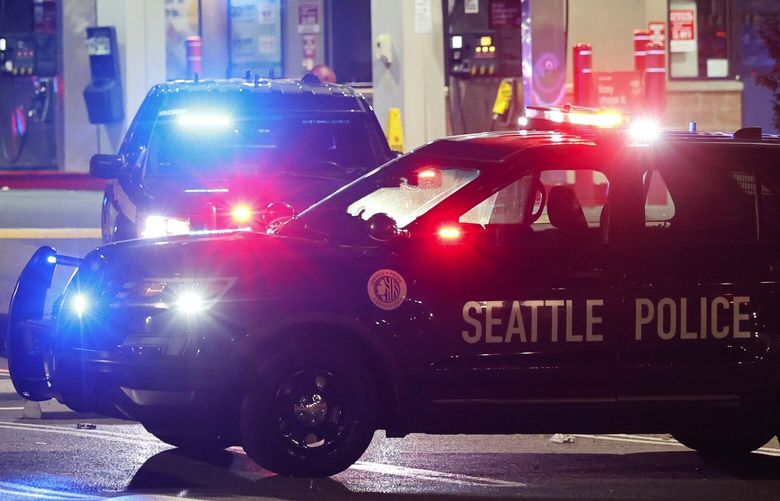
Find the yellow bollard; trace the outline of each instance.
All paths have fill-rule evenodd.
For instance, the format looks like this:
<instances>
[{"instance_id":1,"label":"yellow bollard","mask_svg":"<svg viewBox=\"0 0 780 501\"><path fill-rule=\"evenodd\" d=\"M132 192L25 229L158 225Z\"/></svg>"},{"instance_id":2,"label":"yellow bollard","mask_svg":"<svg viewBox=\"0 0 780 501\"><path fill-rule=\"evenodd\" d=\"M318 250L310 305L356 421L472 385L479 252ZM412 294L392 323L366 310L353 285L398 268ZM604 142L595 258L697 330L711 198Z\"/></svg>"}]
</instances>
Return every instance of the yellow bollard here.
<instances>
[{"instance_id":1,"label":"yellow bollard","mask_svg":"<svg viewBox=\"0 0 780 501\"><path fill-rule=\"evenodd\" d=\"M402 153L404 149L403 135L403 131L400 108L391 108L388 110L387 127L387 139L390 149Z\"/></svg>"}]
</instances>

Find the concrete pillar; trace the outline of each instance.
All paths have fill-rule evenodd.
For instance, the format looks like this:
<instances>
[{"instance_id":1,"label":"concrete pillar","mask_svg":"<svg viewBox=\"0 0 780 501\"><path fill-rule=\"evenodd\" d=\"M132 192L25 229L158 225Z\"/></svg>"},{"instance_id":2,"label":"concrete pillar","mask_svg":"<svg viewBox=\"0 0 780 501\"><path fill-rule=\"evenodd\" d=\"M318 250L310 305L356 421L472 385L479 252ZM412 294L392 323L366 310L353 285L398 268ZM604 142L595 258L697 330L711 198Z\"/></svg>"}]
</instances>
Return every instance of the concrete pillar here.
<instances>
[{"instance_id":1,"label":"concrete pillar","mask_svg":"<svg viewBox=\"0 0 780 501\"><path fill-rule=\"evenodd\" d=\"M403 0L371 0L371 18L372 40L375 47L379 35L388 35L392 46L392 61L389 65L376 57L373 58L373 105L381 125L385 128L389 108L400 108L404 131L404 151L408 151L446 134L442 8L442 2L438 0L421 1Z\"/></svg>"},{"instance_id":2,"label":"concrete pillar","mask_svg":"<svg viewBox=\"0 0 780 501\"><path fill-rule=\"evenodd\" d=\"M123 88L125 99L125 119L123 123L100 126L100 150L107 153L117 151L123 135L151 86L166 81L165 46L165 19L164 0L97 0L97 24L103 26L115 26L120 55L120 69L123 79Z\"/></svg>"},{"instance_id":3,"label":"concrete pillar","mask_svg":"<svg viewBox=\"0 0 780 501\"><path fill-rule=\"evenodd\" d=\"M59 59L63 84L61 89L62 95L62 112L57 116L59 136L58 141L61 145L58 149L58 164L61 170L76 172L88 172L90 156L97 151L97 128L89 123L82 92L89 83L90 75L89 61L85 45L86 27L96 25L96 0L63 0L58 3L60 26L60 52Z\"/></svg>"}]
</instances>

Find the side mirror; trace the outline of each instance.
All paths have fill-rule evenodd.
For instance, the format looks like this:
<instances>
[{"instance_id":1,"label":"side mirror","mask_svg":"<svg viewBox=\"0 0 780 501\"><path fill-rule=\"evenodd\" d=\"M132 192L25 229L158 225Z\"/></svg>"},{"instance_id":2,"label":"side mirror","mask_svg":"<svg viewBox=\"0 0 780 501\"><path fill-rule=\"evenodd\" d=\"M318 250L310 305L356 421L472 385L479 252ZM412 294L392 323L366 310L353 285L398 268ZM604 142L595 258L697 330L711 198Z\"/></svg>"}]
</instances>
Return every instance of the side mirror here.
<instances>
[{"instance_id":1,"label":"side mirror","mask_svg":"<svg viewBox=\"0 0 780 501\"><path fill-rule=\"evenodd\" d=\"M399 229L395 220L385 213L376 213L368 218L366 224L368 233L371 238L378 241L388 241L396 237L402 233Z\"/></svg>"},{"instance_id":2,"label":"side mirror","mask_svg":"<svg viewBox=\"0 0 780 501\"><path fill-rule=\"evenodd\" d=\"M261 216L261 223L267 227L273 227L292 218L297 214L293 206L284 202L271 202L265 208Z\"/></svg>"},{"instance_id":3,"label":"side mirror","mask_svg":"<svg viewBox=\"0 0 780 501\"><path fill-rule=\"evenodd\" d=\"M90 174L94 177L105 179L114 179L118 177L123 166L121 158L117 155L105 154L96 154L91 157L90 164Z\"/></svg>"}]
</instances>

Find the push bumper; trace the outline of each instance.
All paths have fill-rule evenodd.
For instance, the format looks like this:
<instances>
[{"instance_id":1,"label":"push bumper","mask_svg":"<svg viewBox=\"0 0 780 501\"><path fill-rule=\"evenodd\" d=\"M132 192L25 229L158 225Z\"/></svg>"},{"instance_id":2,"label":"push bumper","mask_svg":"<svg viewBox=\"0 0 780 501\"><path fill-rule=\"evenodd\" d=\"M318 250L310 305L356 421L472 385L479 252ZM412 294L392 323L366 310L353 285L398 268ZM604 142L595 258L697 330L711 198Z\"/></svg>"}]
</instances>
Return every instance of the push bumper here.
<instances>
[{"instance_id":1,"label":"push bumper","mask_svg":"<svg viewBox=\"0 0 780 501\"><path fill-rule=\"evenodd\" d=\"M16 283L9 308L8 322L6 339L9 370L13 384L18 394L28 400L41 401L53 398L55 394L47 369L46 356L51 346L52 321L44 319L44 309L47 292L51 285L57 263L68 266L79 266L80 259L60 255L51 247L45 246L38 249L29 260Z\"/></svg>"},{"instance_id":2,"label":"push bumper","mask_svg":"<svg viewBox=\"0 0 780 501\"><path fill-rule=\"evenodd\" d=\"M15 389L19 395L28 400L41 401L56 398L75 410L95 412L138 419L145 409L168 408L219 399L233 383L224 367L220 370L196 357L165 355L151 348L131 346L109 352L66 346L56 340L58 326L44 314L47 292L51 285L55 269L59 264L78 268L82 263L81 259L59 255L50 247L41 247L32 256L19 277L10 303L7 339L9 370Z\"/></svg>"}]
</instances>

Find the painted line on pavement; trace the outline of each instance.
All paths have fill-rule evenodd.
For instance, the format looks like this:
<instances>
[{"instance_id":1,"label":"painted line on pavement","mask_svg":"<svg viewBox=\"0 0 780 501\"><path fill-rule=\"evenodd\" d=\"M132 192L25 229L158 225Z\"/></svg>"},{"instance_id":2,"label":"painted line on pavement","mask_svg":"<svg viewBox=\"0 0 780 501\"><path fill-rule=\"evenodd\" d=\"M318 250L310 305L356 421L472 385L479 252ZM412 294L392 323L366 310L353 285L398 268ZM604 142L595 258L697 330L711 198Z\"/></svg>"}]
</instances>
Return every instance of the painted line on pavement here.
<instances>
[{"instance_id":1,"label":"painted line on pavement","mask_svg":"<svg viewBox=\"0 0 780 501\"><path fill-rule=\"evenodd\" d=\"M426 480L460 485L486 487L511 488L527 487L527 484L523 483L496 479L444 472L371 462L358 461L348 469L396 476L407 477L417 480Z\"/></svg>"},{"instance_id":2,"label":"painted line on pavement","mask_svg":"<svg viewBox=\"0 0 780 501\"><path fill-rule=\"evenodd\" d=\"M677 441L639 435L629 435L625 434L609 435L596 435L578 434L574 437L588 438L600 440L624 442L638 444L649 444L653 445L677 447L688 448ZM780 457L780 449L768 447L763 447L753 452L767 455Z\"/></svg>"},{"instance_id":3,"label":"painted line on pavement","mask_svg":"<svg viewBox=\"0 0 780 501\"><path fill-rule=\"evenodd\" d=\"M24 407L0 407L0 411L13 411L24 410Z\"/></svg>"},{"instance_id":4,"label":"painted line on pavement","mask_svg":"<svg viewBox=\"0 0 780 501\"><path fill-rule=\"evenodd\" d=\"M526 487L527 484L483 477L478 477L461 474L451 473L386 464L362 461L357 461L348 469L396 476L407 477L419 480L427 480L469 486L508 488ZM227 450L243 455L247 454L239 447L232 447Z\"/></svg>"},{"instance_id":5,"label":"painted line on pavement","mask_svg":"<svg viewBox=\"0 0 780 501\"><path fill-rule=\"evenodd\" d=\"M45 499L94 500L105 499L105 498L92 495L88 495L70 492L47 489L0 481L0 493L10 494L17 496L29 497L39 499Z\"/></svg>"},{"instance_id":6,"label":"painted line on pavement","mask_svg":"<svg viewBox=\"0 0 780 501\"><path fill-rule=\"evenodd\" d=\"M0 239L102 239L102 234L100 228L0 228Z\"/></svg>"},{"instance_id":7,"label":"painted line on pavement","mask_svg":"<svg viewBox=\"0 0 780 501\"><path fill-rule=\"evenodd\" d=\"M41 425L32 425L17 423L9 423L0 423L0 428L19 431L18 430L43 432L85 438L96 438L108 441L130 444L131 445L138 445L142 442L152 445L152 441L142 438L134 438L129 436L121 437L107 434L95 433L96 430L82 431L74 429L70 429L51 427L45 427ZM155 439L153 444L164 444Z\"/></svg>"},{"instance_id":8,"label":"painted line on pavement","mask_svg":"<svg viewBox=\"0 0 780 501\"><path fill-rule=\"evenodd\" d=\"M622 437L643 440L643 441L659 443L663 445L684 446L674 439L667 439L642 435L620 434L613 434L608 436ZM761 447L758 451L769 453L773 453L780 454L780 449L771 447Z\"/></svg>"},{"instance_id":9,"label":"painted line on pavement","mask_svg":"<svg viewBox=\"0 0 780 501\"><path fill-rule=\"evenodd\" d=\"M35 429L42 431L64 431L79 433L86 437L94 438L94 435L103 435L123 439L131 439L135 442L144 441L155 443L161 443L158 439L150 434L147 436L134 436L119 432L104 430L98 428L91 430L72 428L67 429L60 425L48 425L25 422L0 422L0 425L14 426Z\"/></svg>"}]
</instances>

